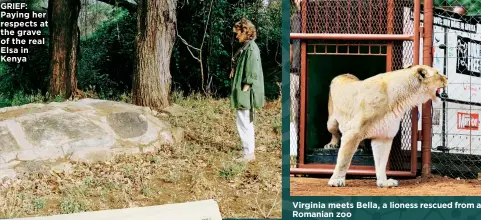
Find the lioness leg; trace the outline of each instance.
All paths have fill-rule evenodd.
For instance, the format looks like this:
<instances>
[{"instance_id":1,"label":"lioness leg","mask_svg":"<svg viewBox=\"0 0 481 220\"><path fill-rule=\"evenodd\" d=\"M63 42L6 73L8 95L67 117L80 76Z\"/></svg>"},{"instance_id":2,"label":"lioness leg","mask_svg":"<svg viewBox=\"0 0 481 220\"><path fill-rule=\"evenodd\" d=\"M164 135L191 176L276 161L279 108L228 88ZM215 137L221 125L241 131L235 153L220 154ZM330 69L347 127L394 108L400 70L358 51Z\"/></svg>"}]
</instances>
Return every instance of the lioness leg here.
<instances>
[{"instance_id":1,"label":"lioness leg","mask_svg":"<svg viewBox=\"0 0 481 220\"><path fill-rule=\"evenodd\" d=\"M351 163L352 158L361 140L361 139L357 137L356 133L350 132L346 132L341 138L341 146L338 153L337 163L336 164L335 169L328 184L328 185L333 186L345 186L345 177L348 169Z\"/></svg>"},{"instance_id":2,"label":"lioness leg","mask_svg":"<svg viewBox=\"0 0 481 220\"><path fill-rule=\"evenodd\" d=\"M338 122L333 115L334 111L333 103L332 98L331 92L329 93L328 108L328 119L327 126L328 130L332 135L331 142L324 146L325 150L326 149L338 148L339 146L340 133L339 128L339 124Z\"/></svg>"},{"instance_id":3,"label":"lioness leg","mask_svg":"<svg viewBox=\"0 0 481 220\"><path fill-rule=\"evenodd\" d=\"M377 181L377 186L382 187L390 187L399 185L397 180L391 179L387 179L386 168L393 140L392 138L388 139L372 139L371 143L375 165Z\"/></svg>"},{"instance_id":4,"label":"lioness leg","mask_svg":"<svg viewBox=\"0 0 481 220\"><path fill-rule=\"evenodd\" d=\"M339 124L337 120L331 115L328 120L327 125L328 130L332 135L331 142L324 146L325 150L326 149L338 148L339 146L340 133L338 128Z\"/></svg>"}]
</instances>

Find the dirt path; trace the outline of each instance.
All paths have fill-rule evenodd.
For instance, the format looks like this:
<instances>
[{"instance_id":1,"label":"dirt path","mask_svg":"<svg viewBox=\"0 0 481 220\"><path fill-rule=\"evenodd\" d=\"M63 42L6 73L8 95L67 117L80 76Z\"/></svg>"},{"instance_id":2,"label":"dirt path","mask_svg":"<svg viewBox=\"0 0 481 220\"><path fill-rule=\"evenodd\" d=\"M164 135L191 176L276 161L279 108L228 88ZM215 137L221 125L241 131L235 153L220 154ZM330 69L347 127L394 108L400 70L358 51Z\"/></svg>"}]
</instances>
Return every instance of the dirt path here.
<instances>
[{"instance_id":1,"label":"dirt path","mask_svg":"<svg viewBox=\"0 0 481 220\"><path fill-rule=\"evenodd\" d=\"M477 196L481 195L481 181L477 180L461 180L438 176L434 176L430 178L404 179L399 179L400 183L400 186L395 188L380 188L376 186L375 179L347 179L346 182L349 187L329 187L327 183L330 178L295 177L291 176L290 183L292 196L424 196L422 195L431 196Z\"/></svg>"}]
</instances>

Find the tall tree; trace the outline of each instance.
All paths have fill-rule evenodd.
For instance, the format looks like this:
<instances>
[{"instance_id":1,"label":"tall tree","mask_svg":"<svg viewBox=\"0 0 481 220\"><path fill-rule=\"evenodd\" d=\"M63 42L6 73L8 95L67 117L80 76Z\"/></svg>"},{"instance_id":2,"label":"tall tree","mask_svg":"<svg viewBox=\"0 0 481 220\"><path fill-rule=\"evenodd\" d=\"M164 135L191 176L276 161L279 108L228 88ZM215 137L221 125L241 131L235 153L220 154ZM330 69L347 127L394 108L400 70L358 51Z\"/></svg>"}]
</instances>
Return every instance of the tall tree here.
<instances>
[{"instance_id":1,"label":"tall tree","mask_svg":"<svg viewBox=\"0 0 481 220\"><path fill-rule=\"evenodd\" d=\"M71 97L77 89L77 68L79 50L80 32L77 23L80 10L80 0L48 0L48 15L50 38L49 44L50 56L50 94L53 96L61 95L67 98Z\"/></svg>"},{"instance_id":2,"label":"tall tree","mask_svg":"<svg viewBox=\"0 0 481 220\"><path fill-rule=\"evenodd\" d=\"M137 19L138 33L136 39L136 68L133 77L132 100L134 105L147 106L157 110L161 110L170 104L171 81L170 66L170 61L176 33L175 25L176 23L176 14L177 0L137 0Z\"/></svg>"},{"instance_id":3,"label":"tall tree","mask_svg":"<svg viewBox=\"0 0 481 220\"><path fill-rule=\"evenodd\" d=\"M134 1L124 0L97 0L99 1L125 8L131 12L137 12L137 19L138 33L136 39L136 66L133 74L132 97L132 101L135 105L151 107L153 109L160 110L170 105L171 80L170 63L173 47L176 36L176 30L175 26L177 21L176 14L177 0L138 0Z\"/></svg>"}]
</instances>

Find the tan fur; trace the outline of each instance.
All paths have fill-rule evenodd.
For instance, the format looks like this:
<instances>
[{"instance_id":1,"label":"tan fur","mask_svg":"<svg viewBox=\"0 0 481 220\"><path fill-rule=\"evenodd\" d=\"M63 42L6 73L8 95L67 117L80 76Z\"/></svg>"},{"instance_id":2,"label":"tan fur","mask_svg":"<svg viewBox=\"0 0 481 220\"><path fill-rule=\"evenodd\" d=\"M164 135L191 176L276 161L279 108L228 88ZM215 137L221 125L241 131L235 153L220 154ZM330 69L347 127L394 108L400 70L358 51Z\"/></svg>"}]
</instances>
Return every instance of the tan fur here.
<instances>
[{"instance_id":1,"label":"tan fur","mask_svg":"<svg viewBox=\"0 0 481 220\"><path fill-rule=\"evenodd\" d=\"M355 152L361 141L372 138L371 144L376 167L377 185L382 187L398 185L397 180L387 179L385 170L393 138L397 134L402 116L413 107L432 99L436 100L436 89L447 86L447 78L439 74L437 70L431 67L423 65L417 66L409 66L404 69L380 74L362 81L350 74L344 74L336 77L331 81L328 108L329 112L328 129L332 135L332 141L325 147L339 146L339 139L341 143L337 163L329 185L334 186L344 186L346 173ZM339 133L343 133L341 139Z\"/></svg>"}]
</instances>

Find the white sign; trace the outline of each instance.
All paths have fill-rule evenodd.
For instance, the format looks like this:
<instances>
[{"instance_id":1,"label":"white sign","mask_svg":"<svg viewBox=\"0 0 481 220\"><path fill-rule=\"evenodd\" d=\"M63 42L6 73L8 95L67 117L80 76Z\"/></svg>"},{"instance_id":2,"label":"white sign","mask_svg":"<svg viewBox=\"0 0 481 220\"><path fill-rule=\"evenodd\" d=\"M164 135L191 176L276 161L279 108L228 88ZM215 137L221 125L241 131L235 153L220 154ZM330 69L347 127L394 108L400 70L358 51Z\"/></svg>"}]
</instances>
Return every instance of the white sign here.
<instances>
[{"instance_id":1,"label":"white sign","mask_svg":"<svg viewBox=\"0 0 481 220\"><path fill-rule=\"evenodd\" d=\"M457 43L456 47L457 49L456 72L462 74L473 76L480 77L481 73L481 41L477 41L470 38L464 37L457 35Z\"/></svg>"}]
</instances>

